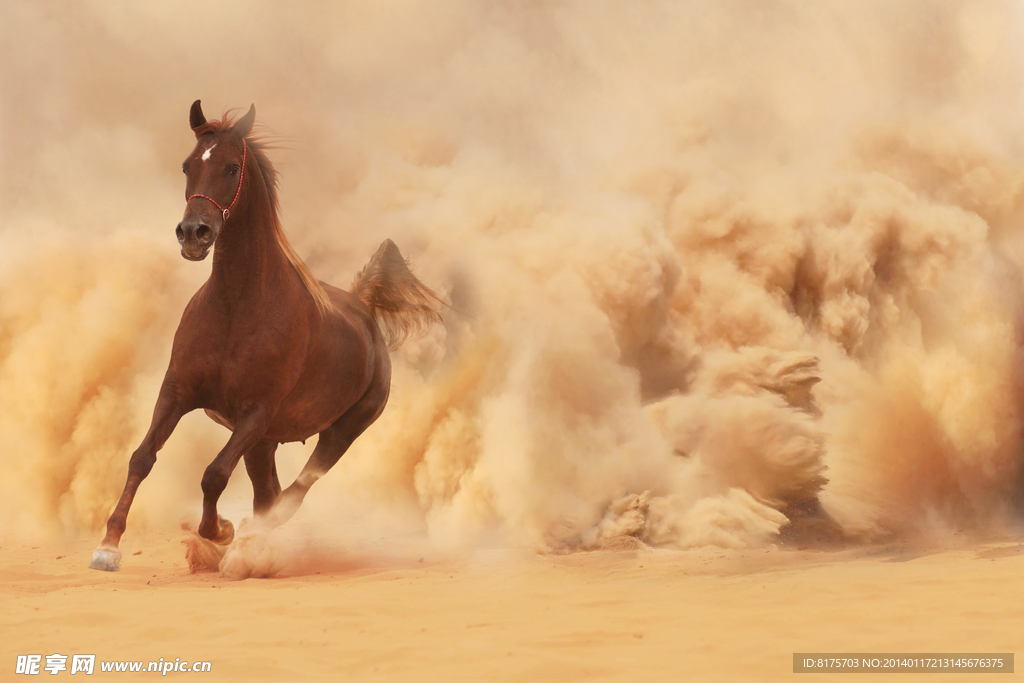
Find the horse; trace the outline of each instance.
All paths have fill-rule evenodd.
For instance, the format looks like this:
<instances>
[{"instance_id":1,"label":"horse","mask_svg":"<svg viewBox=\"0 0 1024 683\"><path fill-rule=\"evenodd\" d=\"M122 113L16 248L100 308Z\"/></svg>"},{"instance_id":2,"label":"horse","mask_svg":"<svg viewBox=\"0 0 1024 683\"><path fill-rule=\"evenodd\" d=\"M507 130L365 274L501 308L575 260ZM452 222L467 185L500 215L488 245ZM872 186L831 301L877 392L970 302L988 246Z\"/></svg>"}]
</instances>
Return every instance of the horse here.
<instances>
[{"instance_id":1,"label":"horse","mask_svg":"<svg viewBox=\"0 0 1024 683\"><path fill-rule=\"evenodd\" d=\"M213 250L212 274L187 304L173 340L170 361L157 398L149 430L130 458L126 483L89 566L96 570L118 571L122 557L118 547L135 494L155 463L157 454L183 415L199 408L233 433L202 475L203 506L198 535L224 547L235 537L233 525L217 513L217 501L241 458L253 485L253 515L273 529L293 516L311 486L339 460L356 438L380 416L389 398L391 369L389 353L441 321L442 299L413 275L409 263L389 238L383 242L346 291L317 280L290 245L282 229L278 209L278 175L268 157L269 139L253 134L255 105L236 122L230 111L219 120L206 121L198 99L191 106L189 121L197 143L184 162L186 208L175 231L184 259L201 262ZM316 447L294 482L282 492L274 455L280 443L305 440L318 433Z\"/></svg>"}]
</instances>

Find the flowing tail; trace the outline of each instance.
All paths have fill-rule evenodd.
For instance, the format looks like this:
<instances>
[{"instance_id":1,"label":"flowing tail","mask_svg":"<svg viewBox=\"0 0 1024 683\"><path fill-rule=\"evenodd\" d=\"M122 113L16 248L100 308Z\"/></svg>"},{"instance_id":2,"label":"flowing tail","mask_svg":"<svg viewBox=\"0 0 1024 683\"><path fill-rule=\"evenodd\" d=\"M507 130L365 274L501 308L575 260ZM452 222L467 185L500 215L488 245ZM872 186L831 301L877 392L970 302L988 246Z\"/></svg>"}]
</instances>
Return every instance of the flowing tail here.
<instances>
[{"instance_id":1,"label":"flowing tail","mask_svg":"<svg viewBox=\"0 0 1024 683\"><path fill-rule=\"evenodd\" d=\"M408 260L404 258L392 240L386 239L369 261L354 279L351 290L371 311L383 335L388 348L393 352L410 339L422 337L429 331L433 324L442 320L440 310L445 304L434 292L414 276L410 269Z\"/></svg>"}]
</instances>

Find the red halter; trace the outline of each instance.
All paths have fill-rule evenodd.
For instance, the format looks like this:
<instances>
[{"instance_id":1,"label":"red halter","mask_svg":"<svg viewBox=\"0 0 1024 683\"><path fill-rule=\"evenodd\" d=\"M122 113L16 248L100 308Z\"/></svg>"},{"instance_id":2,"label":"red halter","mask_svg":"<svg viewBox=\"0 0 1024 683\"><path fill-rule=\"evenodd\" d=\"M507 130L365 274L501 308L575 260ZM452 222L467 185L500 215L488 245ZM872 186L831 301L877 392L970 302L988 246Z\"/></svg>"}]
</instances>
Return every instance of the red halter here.
<instances>
[{"instance_id":1,"label":"red halter","mask_svg":"<svg viewBox=\"0 0 1024 683\"><path fill-rule=\"evenodd\" d=\"M229 216L229 211L236 201L239 195L244 177L244 172L246 161L246 157L247 147L243 138L243 159L241 167L239 183L234 196L227 208L221 207L219 203L211 197L201 194L192 194L187 200L187 202L197 197L206 199L213 203L216 207L222 211L223 219L227 220Z\"/></svg>"}]
</instances>

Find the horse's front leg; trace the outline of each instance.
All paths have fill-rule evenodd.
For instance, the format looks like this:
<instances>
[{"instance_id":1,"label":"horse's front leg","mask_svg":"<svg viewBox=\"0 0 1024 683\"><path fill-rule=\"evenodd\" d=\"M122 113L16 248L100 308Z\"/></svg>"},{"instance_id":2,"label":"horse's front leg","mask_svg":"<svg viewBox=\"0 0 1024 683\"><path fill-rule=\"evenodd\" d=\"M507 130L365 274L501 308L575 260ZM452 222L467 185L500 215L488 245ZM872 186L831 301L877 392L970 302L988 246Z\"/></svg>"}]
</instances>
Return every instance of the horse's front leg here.
<instances>
[{"instance_id":1,"label":"horse's front leg","mask_svg":"<svg viewBox=\"0 0 1024 683\"><path fill-rule=\"evenodd\" d=\"M156 461L156 455L174 429L181 417L191 409L190 403L183 399L172 384L165 382L161 387L149 430L138 449L132 455L129 463L127 480L120 498L107 523L106 535L93 554L89 568L107 571L118 571L121 559L119 542L126 528L127 515L139 486L152 469Z\"/></svg>"},{"instance_id":2,"label":"horse's front leg","mask_svg":"<svg viewBox=\"0 0 1024 683\"><path fill-rule=\"evenodd\" d=\"M204 495L203 514L198 530L199 535L218 544L229 544L234 534L233 527L229 521L218 516L217 511L217 503L232 473L243 455L251 450L262 438L269 426L268 409L262 404L253 404L247 408L242 419L236 419L234 431L230 439L205 471L201 484Z\"/></svg>"}]
</instances>

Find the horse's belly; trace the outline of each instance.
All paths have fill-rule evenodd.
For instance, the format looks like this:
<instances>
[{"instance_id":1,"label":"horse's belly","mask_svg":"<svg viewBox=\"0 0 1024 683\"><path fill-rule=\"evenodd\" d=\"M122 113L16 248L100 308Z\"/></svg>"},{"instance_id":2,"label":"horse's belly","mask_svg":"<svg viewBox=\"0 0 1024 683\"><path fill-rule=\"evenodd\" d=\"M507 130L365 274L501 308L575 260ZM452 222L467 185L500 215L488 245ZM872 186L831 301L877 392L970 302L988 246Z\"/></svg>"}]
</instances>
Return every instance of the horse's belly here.
<instances>
[{"instance_id":1,"label":"horse's belly","mask_svg":"<svg viewBox=\"0 0 1024 683\"><path fill-rule=\"evenodd\" d=\"M285 405L280 408L268 428L265 438L280 443L303 441L310 437L323 431L336 421L355 401L338 404L334 404L332 409L324 405Z\"/></svg>"},{"instance_id":2,"label":"horse's belly","mask_svg":"<svg viewBox=\"0 0 1024 683\"><path fill-rule=\"evenodd\" d=\"M282 443L303 441L329 427L345 411L317 416L306 416L304 420L299 416L286 413L282 415L279 411L263 438L267 440ZM215 422L234 432L234 425L232 420L221 413L211 409L205 409L205 413Z\"/></svg>"},{"instance_id":3,"label":"horse's belly","mask_svg":"<svg viewBox=\"0 0 1024 683\"><path fill-rule=\"evenodd\" d=\"M234 429L232 421L222 414L212 409L204 409L204 412L215 422L223 426L232 431Z\"/></svg>"}]
</instances>

